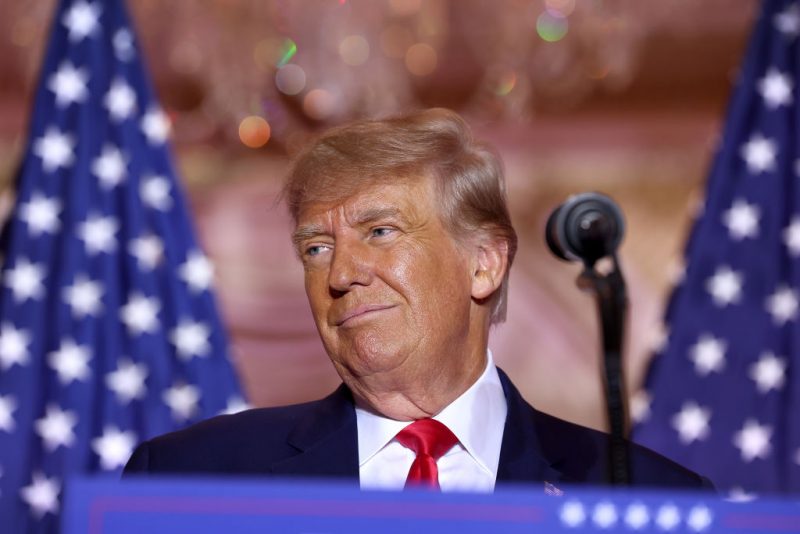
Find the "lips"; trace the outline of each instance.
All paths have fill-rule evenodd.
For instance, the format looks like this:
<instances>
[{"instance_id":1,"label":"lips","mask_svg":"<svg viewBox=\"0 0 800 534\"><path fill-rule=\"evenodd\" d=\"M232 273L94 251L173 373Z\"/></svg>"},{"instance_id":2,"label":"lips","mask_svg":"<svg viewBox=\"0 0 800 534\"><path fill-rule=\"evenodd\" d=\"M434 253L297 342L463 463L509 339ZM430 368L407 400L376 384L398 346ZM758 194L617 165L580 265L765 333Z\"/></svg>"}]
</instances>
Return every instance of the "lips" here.
<instances>
[{"instance_id":1,"label":"lips","mask_svg":"<svg viewBox=\"0 0 800 534\"><path fill-rule=\"evenodd\" d=\"M371 304L367 305L363 305L357 306L348 310L335 320L335 326L345 326L348 324L361 317L370 315L375 312L377 312L395 307L395 304Z\"/></svg>"}]
</instances>

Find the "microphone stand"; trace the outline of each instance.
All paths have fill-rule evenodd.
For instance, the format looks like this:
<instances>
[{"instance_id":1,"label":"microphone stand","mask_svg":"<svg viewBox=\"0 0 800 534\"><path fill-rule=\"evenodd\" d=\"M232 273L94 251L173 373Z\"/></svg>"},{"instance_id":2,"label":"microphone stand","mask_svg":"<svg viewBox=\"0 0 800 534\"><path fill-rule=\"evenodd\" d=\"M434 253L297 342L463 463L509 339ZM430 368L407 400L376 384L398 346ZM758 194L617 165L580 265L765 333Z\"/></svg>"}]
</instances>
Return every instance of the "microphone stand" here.
<instances>
[{"instance_id":1,"label":"microphone stand","mask_svg":"<svg viewBox=\"0 0 800 534\"><path fill-rule=\"evenodd\" d=\"M577 280L578 288L594 293L600 318L602 339L605 395L610 434L608 452L608 472L609 482L613 485L622 486L630 484L629 446L626 436L627 422L623 368L622 363L622 348L624 333L624 323L627 305L626 287L616 255L610 255L612 269L605 276L596 270L594 262L585 262L583 271Z\"/></svg>"}]
</instances>

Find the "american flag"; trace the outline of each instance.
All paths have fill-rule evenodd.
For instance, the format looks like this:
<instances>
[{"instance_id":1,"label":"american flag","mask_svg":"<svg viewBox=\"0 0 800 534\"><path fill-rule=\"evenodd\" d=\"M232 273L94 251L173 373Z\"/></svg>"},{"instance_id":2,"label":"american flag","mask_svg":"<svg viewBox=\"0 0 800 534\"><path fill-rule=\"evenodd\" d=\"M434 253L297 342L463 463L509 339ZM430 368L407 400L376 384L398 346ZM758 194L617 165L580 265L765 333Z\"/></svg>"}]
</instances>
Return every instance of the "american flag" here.
<instances>
[{"instance_id":1,"label":"american flag","mask_svg":"<svg viewBox=\"0 0 800 534\"><path fill-rule=\"evenodd\" d=\"M60 501L68 476L80 473L119 473L138 441L243 405L234 371L227 357L227 342L210 290L212 266L197 244L167 146L170 124L155 98L122 0L61 0L56 11L29 129L29 139L18 176L16 203L3 234L2 251L4 259L0 282L0 529L6 532L49 532L57 530Z\"/></svg>"},{"instance_id":2,"label":"american flag","mask_svg":"<svg viewBox=\"0 0 800 534\"><path fill-rule=\"evenodd\" d=\"M766 0L755 26L728 113L720 146L709 177L703 209L696 221L686 249L684 277L675 289L666 313L667 343L652 361L644 393L637 398L639 423L634 429L634 439L711 478L720 489L742 499L757 493L800 492L800 318L797 311L800 286L800 115L797 87L800 70L800 3L796 0Z\"/></svg>"}]
</instances>

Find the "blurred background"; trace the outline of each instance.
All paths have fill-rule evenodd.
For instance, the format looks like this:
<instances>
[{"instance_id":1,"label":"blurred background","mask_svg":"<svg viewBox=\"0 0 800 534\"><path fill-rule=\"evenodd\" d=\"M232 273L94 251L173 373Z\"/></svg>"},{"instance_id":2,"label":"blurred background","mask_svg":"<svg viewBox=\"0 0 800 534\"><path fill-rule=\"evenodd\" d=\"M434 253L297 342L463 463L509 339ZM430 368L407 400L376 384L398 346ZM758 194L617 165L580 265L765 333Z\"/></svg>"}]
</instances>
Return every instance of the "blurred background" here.
<instances>
[{"instance_id":1,"label":"blurred background","mask_svg":"<svg viewBox=\"0 0 800 534\"><path fill-rule=\"evenodd\" d=\"M558 262L545 248L542 229L548 213L571 193L598 189L616 198L625 212L629 229L620 254L631 298L626 358L629 390L639 387L652 349L663 338L660 320L673 277L680 272L681 252L721 128L725 108L757 6L756 0L727 0L644 2L637 0L250 0L169 1L139 0L128 2L147 64L172 125L174 155L192 205L201 240L216 269L217 296L232 339L235 362L251 404L263 407L323 397L339 383L318 339L305 299L301 269L291 249L289 215L275 199L291 157L313 133L351 119L386 115L420 107L444 106L462 113L479 136L495 145L505 161L512 217L520 237L520 250L512 271L508 321L495 330L490 344L496 359L537 408L595 428L604 428L596 311L591 297L574 287L579 267ZM15 2L4 0L0 5L0 177L3 218L13 202L13 177L24 147L28 117L55 1Z\"/></svg>"}]
</instances>

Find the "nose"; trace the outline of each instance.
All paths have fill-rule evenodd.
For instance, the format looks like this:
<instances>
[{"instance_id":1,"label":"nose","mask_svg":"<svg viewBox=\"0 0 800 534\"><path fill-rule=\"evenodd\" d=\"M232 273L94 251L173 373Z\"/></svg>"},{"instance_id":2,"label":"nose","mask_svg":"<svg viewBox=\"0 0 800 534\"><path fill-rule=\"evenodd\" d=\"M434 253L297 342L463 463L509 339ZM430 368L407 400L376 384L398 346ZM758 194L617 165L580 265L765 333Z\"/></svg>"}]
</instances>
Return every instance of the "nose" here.
<instances>
[{"instance_id":1,"label":"nose","mask_svg":"<svg viewBox=\"0 0 800 534\"><path fill-rule=\"evenodd\" d=\"M356 239L340 240L335 245L329 271L329 286L332 292L341 294L350 291L355 286L366 286L371 283L373 275L373 263L367 245Z\"/></svg>"}]
</instances>

